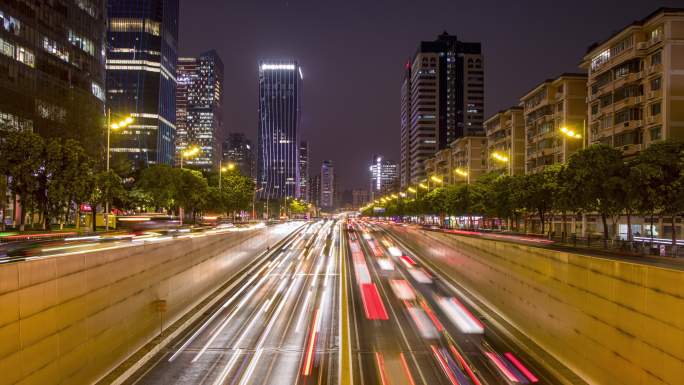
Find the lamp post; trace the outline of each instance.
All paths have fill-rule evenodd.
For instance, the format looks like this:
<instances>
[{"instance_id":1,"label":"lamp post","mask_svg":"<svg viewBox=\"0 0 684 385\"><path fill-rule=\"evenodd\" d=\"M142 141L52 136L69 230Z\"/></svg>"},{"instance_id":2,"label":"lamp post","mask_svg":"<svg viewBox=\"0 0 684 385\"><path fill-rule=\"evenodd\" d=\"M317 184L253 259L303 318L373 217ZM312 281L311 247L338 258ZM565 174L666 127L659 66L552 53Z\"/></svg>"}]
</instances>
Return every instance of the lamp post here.
<instances>
[{"instance_id":1,"label":"lamp post","mask_svg":"<svg viewBox=\"0 0 684 385\"><path fill-rule=\"evenodd\" d=\"M111 118L111 108L108 108L107 113L107 138L106 161L106 170L108 174L110 167L110 138L112 129L118 129L123 128L133 123L134 119L130 116L127 117L121 121L116 123L112 123ZM105 223L105 230L108 231L109 225L108 219L109 213L109 201L108 190L105 205L104 221ZM110 186L107 185L107 191Z\"/></svg>"},{"instance_id":2,"label":"lamp post","mask_svg":"<svg viewBox=\"0 0 684 385\"><path fill-rule=\"evenodd\" d=\"M443 185L443 179L435 175L434 175L430 177L430 180L438 184Z\"/></svg>"},{"instance_id":3,"label":"lamp post","mask_svg":"<svg viewBox=\"0 0 684 385\"><path fill-rule=\"evenodd\" d=\"M190 158L198 154L200 150L199 147L195 146L196 147L188 148L181 152L180 165L181 171L183 168L183 162L184 158ZM179 214L180 226L182 226L183 225L183 221L184 211L182 206L180 206L179 209Z\"/></svg>"},{"instance_id":4,"label":"lamp post","mask_svg":"<svg viewBox=\"0 0 684 385\"><path fill-rule=\"evenodd\" d=\"M585 149L587 140L586 137L586 120L583 120L582 129L582 134L577 133L571 129L566 126L561 127L560 130L563 135L564 144L563 159L564 163L566 160L566 142L567 138L576 139L582 139L582 149ZM585 238L586 234L586 230L587 222L585 212L582 215L582 226L581 237ZM577 220L573 219L573 223ZM576 226L575 231L576 233Z\"/></svg>"},{"instance_id":5,"label":"lamp post","mask_svg":"<svg viewBox=\"0 0 684 385\"><path fill-rule=\"evenodd\" d=\"M219 190L222 190L222 173L231 170L231 171L235 168L235 164L231 162L225 167L222 166L222 162L220 162L219 173Z\"/></svg>"},{"instance_id":6,"label":"lamp post","mask_svg":"<svg viewBox=\"0 0 684 385\"><path fill-rule=\"evenodd\" d=\"M254 220L256 218L255 207L256 193L264 189L262 188L264 187L257 189L255 188L253 193L252 212L252 220Z\"/></svg>"},{"instance_id":7,"label":"lamp post","mask_svg":"<svg viewBox=\"0 0 684 385\"><path fill-rule=\"evenodd\" d=\"M498 161L502 163L506 163L508 167L507 168L508 174L512 176L510 157L507 155L496 151L491 154L491 157Z\"/></svg>"},{"instance_id":8,"label":"lamp post","mask_svg":"<svg viewBox=\"0 0 684 385\"><path fill-rule=\"evenodd\" d=\"M468 172L460 168L458 168L454 170L455 173L465 178L466 183L467 185L469 184L470 176Z\"/></svg>"}]
</instances>

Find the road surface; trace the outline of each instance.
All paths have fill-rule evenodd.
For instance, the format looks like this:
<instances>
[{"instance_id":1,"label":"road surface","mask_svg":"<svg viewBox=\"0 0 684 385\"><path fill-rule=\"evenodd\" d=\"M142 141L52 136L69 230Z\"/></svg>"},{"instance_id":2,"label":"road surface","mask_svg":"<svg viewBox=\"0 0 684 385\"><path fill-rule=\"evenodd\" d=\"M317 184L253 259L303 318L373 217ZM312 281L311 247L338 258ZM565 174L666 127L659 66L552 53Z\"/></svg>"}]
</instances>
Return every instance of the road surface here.
<instances>
[{"instance_id":1,"label":"road surface","mask_svg":"<svg viewBox=\"0 0 684 385\"><path fill-rule=\"evenodd\" d=\"M338 271L340 222L320 221L308 225L296 233L286 242L255 263L239 280L221 306L156 359L155 364L129 382L137 384L225 384L236 385L259 384L337 384L338 370L339 280Z\"/></svg>"}]
</instances>

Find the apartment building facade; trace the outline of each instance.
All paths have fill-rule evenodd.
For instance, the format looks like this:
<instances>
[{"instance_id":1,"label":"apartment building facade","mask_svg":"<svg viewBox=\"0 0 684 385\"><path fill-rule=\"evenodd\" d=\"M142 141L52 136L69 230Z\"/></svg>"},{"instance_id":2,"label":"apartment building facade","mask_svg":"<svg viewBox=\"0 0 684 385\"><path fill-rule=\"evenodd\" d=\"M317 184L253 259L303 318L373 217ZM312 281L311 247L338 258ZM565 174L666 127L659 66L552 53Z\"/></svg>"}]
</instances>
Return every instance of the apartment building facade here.
<instances>
[{"instance_id":1,"label":"apartment building facade","mask_svg":"<svg viewBox=\"0 0 684 385\"><path fill-rule=\"evenodd\" d=\"M627 157L635 155L652 142L665 139L684 140L684 76L680 75L684 72L684 9L661 8L643 19L634 22L605 40L590 46L580 66L588 71L588 90L589 143L600 143L621 149Z\"/></svg>"},{"instance_id":2,"label":"apartment building facade","mask_svg":"<svg viewBox=\"0 0 684 385\"><path fill-rule=\"evenodd\" d=\"M489 118L484 122L487 139L487 171L490 172L498 171L504 174L511 175L521 175L525 173L525 124L522 106L514 106L504 110L500 111Z\"/></svg>"},{"instance_id":3,"label":"apartment building facade","mask_svg":"<svg viewBox=\"0 0 684 385\"><path fill-rule=\"evenodd\" d=\"M551 165L563 163L568 159L570 155L583 147L586 136L586 113L587 75L580 73L565 73L554 79L548 79L538 85L522 97L520 101L523 108L525 127L525 173L531 173L538 172ZM572 133L571 137L564 133Z\"/></svg>"}]
</instances>

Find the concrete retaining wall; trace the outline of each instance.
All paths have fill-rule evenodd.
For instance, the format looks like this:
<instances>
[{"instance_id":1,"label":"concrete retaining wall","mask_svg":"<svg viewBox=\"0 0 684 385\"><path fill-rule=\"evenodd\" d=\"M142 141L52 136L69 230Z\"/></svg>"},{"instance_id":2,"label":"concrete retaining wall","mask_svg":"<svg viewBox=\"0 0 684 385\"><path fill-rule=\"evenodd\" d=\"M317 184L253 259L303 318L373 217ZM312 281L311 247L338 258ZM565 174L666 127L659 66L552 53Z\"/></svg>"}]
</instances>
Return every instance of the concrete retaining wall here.
<instances>
[{"instance_id":1,"label":"concrete retaining wall","mask_svg":"<svg viewBox=\"0 0 684 385\"><path fill-rule=\"evenodd\" d=\"M292 223L275 227L181 239L89 253L66 255L38 260L0 265L0 384L86 384L93 383L160 332L160 316L155 300L166 300L167 308L163 316L163 324L170 324L226 281L268 246L273 244L297 228Z\"/></svg>"},{"instance_id":2,"label":"concrete retaining wall","mask_svg":"<svg viewBox=\"0 0 684 385\"><path fill-rule=\"evenodd\" d=\"M550 353L566 364L589 383L611 385L684 384L684 272L637 264L590 257L527 246L393 226L392 231L464 286L486 300L496 310Z\"/></svg>"}]
</instances>

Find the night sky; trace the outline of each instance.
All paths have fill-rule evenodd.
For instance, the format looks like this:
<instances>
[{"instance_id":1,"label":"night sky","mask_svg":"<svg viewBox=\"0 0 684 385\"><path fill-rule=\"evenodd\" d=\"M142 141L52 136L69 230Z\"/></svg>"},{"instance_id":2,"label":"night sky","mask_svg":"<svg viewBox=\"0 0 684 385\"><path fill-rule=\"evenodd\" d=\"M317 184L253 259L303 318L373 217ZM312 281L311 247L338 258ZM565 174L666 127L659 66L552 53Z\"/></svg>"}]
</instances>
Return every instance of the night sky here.
<instances>
[{"instance_id":1,"label":"night sky","mask_svg":"<svg viewBox=\"0 0 684 385\"><path fill-rule=\"evenodd\" d=\"M259 59L278 58L296 58L303 67L304 87L302 110L302 138L311 142L311 175L318 174L322 159L332 159L343 188L368 187L368 167L372 153L383 153L390 159L399 160L399 131L400 88L404 62L415 52L420 40L433 40L445 30L465 41L482 42L485 60L485 117L518 102L520 96L543 80L563 72L575 72L588 46L662 6L675 7L684 5L682 1L634 0L606 1L511 1L345 0L341 1L191 0L180 0L180 55L195 55L212 48L218 51L225 65L224 131L229 132L244 132L255 141L257 130L257 63Z\"/></svg>"}]
</instances>

